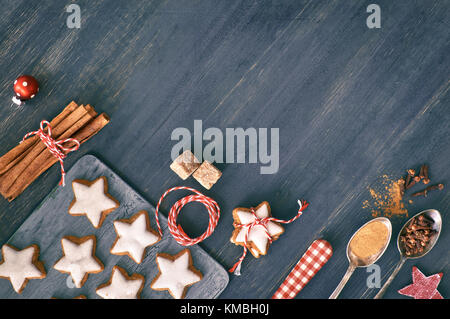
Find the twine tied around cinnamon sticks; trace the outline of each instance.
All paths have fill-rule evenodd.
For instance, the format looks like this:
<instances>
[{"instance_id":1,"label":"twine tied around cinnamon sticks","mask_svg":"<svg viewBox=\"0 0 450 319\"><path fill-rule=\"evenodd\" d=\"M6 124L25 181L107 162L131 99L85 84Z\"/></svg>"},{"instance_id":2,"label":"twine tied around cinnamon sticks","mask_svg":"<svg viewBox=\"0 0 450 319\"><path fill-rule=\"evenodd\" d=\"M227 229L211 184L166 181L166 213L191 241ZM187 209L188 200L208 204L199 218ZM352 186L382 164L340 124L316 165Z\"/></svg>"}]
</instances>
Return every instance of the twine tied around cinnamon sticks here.
<instances>
[{"instance_id":1,"label":"twine tied around cinnamon sticks","mask_svg":"<svg viewBox=\"0 0 450 319\"><path fill-rule=\"evenodd\" d=\"M62 140L57 141L52 138L52 129L51 124L47 120L41 121L39 130L30 132L25 135L20 143L22 143L28 138L34 135L37 135L48 149L52 155L56 157L60 163L61 169L61 177L60 186L65 186L65 179L64 160L68 153L78 150L80 146L80 142L73 138L69 138ZM62 145L69 142L74 142L76 146L69 148ZM44 126L46 126L48 134L44 132Z\"/></svg>"},{"instance_id":2,"label":"twine tied around cinnamon sticks","mask_svg":"<svg viewBox=\"0 0 450 319\"><path fill-rule=\"evenodd\" d=\"M91 105L78 105L72 101L63 111L50 121L41 123L41 133L31 132L25 136L23 140L0 158L0 194L10 202L16 198L34 181L43 173L65 156L79 144L81 145L96 134L109 123L110 119L105 113L99 115ZM46 138L42 139L43 134L48 136L62 147L53 146L53 143L49 138L46 145ZM52 146L48 148L47 144Z\"/></svg>"}]
</instances>

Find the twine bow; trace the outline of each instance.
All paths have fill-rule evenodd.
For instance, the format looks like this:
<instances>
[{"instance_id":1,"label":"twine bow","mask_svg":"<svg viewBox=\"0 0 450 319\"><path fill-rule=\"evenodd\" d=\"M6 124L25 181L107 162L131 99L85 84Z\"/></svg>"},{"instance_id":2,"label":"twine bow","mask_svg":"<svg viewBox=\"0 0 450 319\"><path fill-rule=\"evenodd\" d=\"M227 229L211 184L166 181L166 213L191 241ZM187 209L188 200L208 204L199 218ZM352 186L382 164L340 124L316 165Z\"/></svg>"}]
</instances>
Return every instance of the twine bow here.
<instances>
[{"instance_id":1,"label":"twine bow","mask_svg":"<svg viewBox=\"0 0 450 319\"><path fill-rule=\"evenodd\" d=\"M244 248L242 256L239 259L229 271L234 273L234 275L239 276L241 275L240 271L242 262L246 256L248 249L248 237L251 230L254 226L260 225L264 227L265 233L267 237L270 245L272 243L273 239L269 232L267 225L270 222L275 222L285 224L291 223L297 219L303 214L303 210L307 208L309 204L305 201L298 200L299 207L297 215L290 219L286 221L282 220L272 217L259 218L256 214L255 210L252 206L251 211L254 218L253 222L247 224L233 223L235 228L245 228L246 230L244 241Z\"/></svg>"},{"instance_id":2,"label":"twine bow","mask_svg":"<svg viewBox=\"0 0 450 319\"><path fill-rule=\"evenodd\" d=\"M31 136L36 135L40 138L51 154L57 158L60 163L62 176L59 185L65 186L65 172L63 162L66 157L68 153L78 150L80 146L80 142L74 138L70 138L62 140L57 141L52 138L52 128L49 122L44 120L45 121L41 121L39 130L30 132L26 134L22 140L23 143L26 139ZM64 147L63 144L68 142L74 142L75 146L71 148ZM45 124L47 129L47 134L44 130Z\"/></svg>"}]
</instances>

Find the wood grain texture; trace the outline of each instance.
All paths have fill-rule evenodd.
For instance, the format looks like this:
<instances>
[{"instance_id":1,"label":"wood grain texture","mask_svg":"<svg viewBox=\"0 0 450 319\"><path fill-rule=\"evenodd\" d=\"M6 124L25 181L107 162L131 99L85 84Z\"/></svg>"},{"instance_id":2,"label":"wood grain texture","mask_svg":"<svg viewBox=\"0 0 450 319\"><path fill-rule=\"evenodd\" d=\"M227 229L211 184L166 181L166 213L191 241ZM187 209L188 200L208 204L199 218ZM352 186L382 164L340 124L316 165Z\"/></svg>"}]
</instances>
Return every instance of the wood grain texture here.
<instances>
[{"instance_id":1,"label":"wood grain texture","mask_svg":"<svg viewBox=\"0 0 450 319\"><path fill-rule=\"evenodd\" d=\"M203 119L203 127L275 127L280 128L280 169L276 175L260 175L257 164L220 164L224 176L207 194L217 200L223 212L216 232L200 246L228 269L241 254L241 249L228 242L233 229L231 211L238 206L249 207L267 199L275 217L288 219L296 213L298 196L312 203L300 220L286 226L286 232L271 247L268 255L257 260L250 257L244 260L242 277L233 277L221 298L269 298L314 239L324 237L333 245L333 258L302 291L297 298L328 298L346 270L345 246L352 233L371 218L370 211L362 209L362 202L369 198L368 188L383 174L402 175L405 169L427 163L434 181L449 184L448 159L450 155L449 2L436 0L402 1L377 0L382 10L382 29L366 28L366 8L370 1L327 1L297 0L275 1L238 0L222 1L147 1L81 0L82 24L79 30L66 28L65 1L24 1L1 0L0 27L0 100L4 104L0 110L1 154L5 153L27 132L37 127L42 119L54 116L71 100L90 105L111 115L111 124L65 161L66 169L87 152L96 154L150 201L156 203L162 193L170 187L181 185L200 187L195 180L181 181L170 169L171 133L174 128L185 127L192 131L194 119ZM415 201L408 208L410 215L428 208L439 209L444 215L443 232L436 247L425 258L406 264L386 294L386 298L404 298L395 292L411 282L411 266L416 265L426 274L441 272L450 274L448 247L450 236L447 214L450 206L450 193L446 190ZM0 243L4 243L60 179L58 168L54 167L42 176L11 204L0 200ZM13 79L21 73L31 73L40 80L41 91L34 101L20 108L10 106ZM185 208L179 219L190 235L199 235L207 226L207 215L201 206L194 204ZM348 298L372 298L378 289L367 289L365 269L358 269L340 296ZM379 262L384 282L398 260L394 239ZM438 288L444 297L450 296L450 282L444 279ZM392 218L394 238L407 219ZM172 203L169 198L162 207L166 213Z\"/></svg>"}]
</instances>

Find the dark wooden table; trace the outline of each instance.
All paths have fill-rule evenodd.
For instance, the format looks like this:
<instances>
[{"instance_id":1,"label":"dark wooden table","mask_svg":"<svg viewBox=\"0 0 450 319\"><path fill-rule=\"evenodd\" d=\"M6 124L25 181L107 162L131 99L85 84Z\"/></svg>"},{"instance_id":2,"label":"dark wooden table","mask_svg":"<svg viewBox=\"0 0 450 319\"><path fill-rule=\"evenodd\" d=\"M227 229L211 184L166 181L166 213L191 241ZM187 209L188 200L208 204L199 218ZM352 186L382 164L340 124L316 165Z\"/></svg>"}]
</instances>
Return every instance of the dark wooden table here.
<instances>
[{"instance_id":1,"label":"dark wooden table","mask_svg":"<svg viewBox=\"0 0 450 319\"><path fill-rule=\"evenodd\" d=\"M37 128L41 120L51 118L72 100L85 104L89 103L113 117L110 125L65 161L67 170L84 154L91 153L99 157L151 202L156 203L163 192L171 186L186 185L202 189L192 178L183 183L170 169L171 133L177 127L193 128L194 119L202 119L204 127L280 128L280 169L275 175L260 175L258 164L222 164L223 176L208 194L220 202L222 216L216 232L200 245L226 268L232 266L241 253L242 249L228 242L233 229L231 211L238 206L250 207L266 200L270 202L274 216L287 220L296 213L298 196L312 203L300 220L286 226L286 232L271 247L268 255L257 260L250 256L244 261L242 277L231 277L223 298L269 298L314 239L324 237L334 246L334 256L297 298L327 298L339 282L347 266L345 247L352 233L373 216L362 204L369 196L368 190L384 173L400 177L406 169L428 162L434 182L450 183L449 23L450 7L449 1L376 1L381 8L381 29L368 29L366 8L373 1L309 1L297 0L275 1L112 1L80 0L81 29L69 29L66 25L68 1L49 1L1 0L0 27L0 108L1 154L13 147L24 134ZM439 209L443 215L443 232L436 247L423 259L407 262L385 296L402 298L396 291L411 282L411 266L416 265L426 274L445 273L438 290L445 296L450 296L449 225L448 213L450 202L449 192L445 190L415 201L408 208L410 215L428 208ZM13 203L0 199L0 244L5 242L60 179L59 168L55 166L44 174ZM41 90L35 100L20 108L11 105L12 83L19 74L32 74L40 80ZM208 222L204 207L194 204L182 212L181 223L192 237L202 233ZM366 287L367 271L358 269L340 296L348 298L372 298L377 290ZM383 283L399 259L394 238L380 261ZM393 238L407 218L393 217ZM166 213L177 195L162 205Z\"/></svg>"}]
</instances>

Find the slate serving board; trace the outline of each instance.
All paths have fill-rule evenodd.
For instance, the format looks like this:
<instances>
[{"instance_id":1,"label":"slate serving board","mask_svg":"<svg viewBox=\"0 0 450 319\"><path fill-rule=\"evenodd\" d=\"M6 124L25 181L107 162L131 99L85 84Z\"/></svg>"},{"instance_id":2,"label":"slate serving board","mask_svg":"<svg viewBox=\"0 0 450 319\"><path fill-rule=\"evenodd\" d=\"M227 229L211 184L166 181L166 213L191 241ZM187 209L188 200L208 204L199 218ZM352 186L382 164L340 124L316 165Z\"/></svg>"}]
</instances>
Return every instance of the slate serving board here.
<instances>
[{"instance_id":1,"label":"slate serving board","mask_svg":"<svg viewBox=\"0 0 450 319\"><path fill-rule=\"evenodd\" d=\"M44 263L48 276L42 280L30 280L21 295L16 294L7 279L0 279L0 298L72 298L83 294L89 298L101 298L95 294L96 288L109 280L113 266L118 265L124 268L129 274L136 273L142 274L146 279L144 288L141 294L141 298L152 298L159 299L171 297L167 291L155 291L150 288L150 283L158 272L155 257L157 253L164 253L175 254L185 248L179 245L173 238L167 228L167 218L160 213L160 220L163 231L163 237L161 241L147 249L145 258L139 266L127 256L110 255L109 251L116 237L116 233L112 222L117 219L129 218L140 210L148 211L152 228L157 230L154 214L155 208L129 186L108 167L95 157L91 155L87 155L78 160L66 175L66 187L57 186L12 236L7 243L21 249L32 244L37 244L40 248L40 260ZM71 184L74 179L83 179L92 180L100 176L106 176L108 181L109 193L120 202L120 208L108 215L100 228L96 230L85 216L75 217L68 214L68 208L73 198ZM53 269L53 265L62 257L61 238L68 235L80 237L92 234L97 237L97 243L96 256L101 260L105 267L104 271L98 274L90 274L88 280L81 289L74 288L69 275L61 273ZM226 270L197 245L189 248L192 255L194 266L202 272L203 279L189 288L185 298L217 298L227 285L229 278Z\"/></svg>"}]
</instances>

